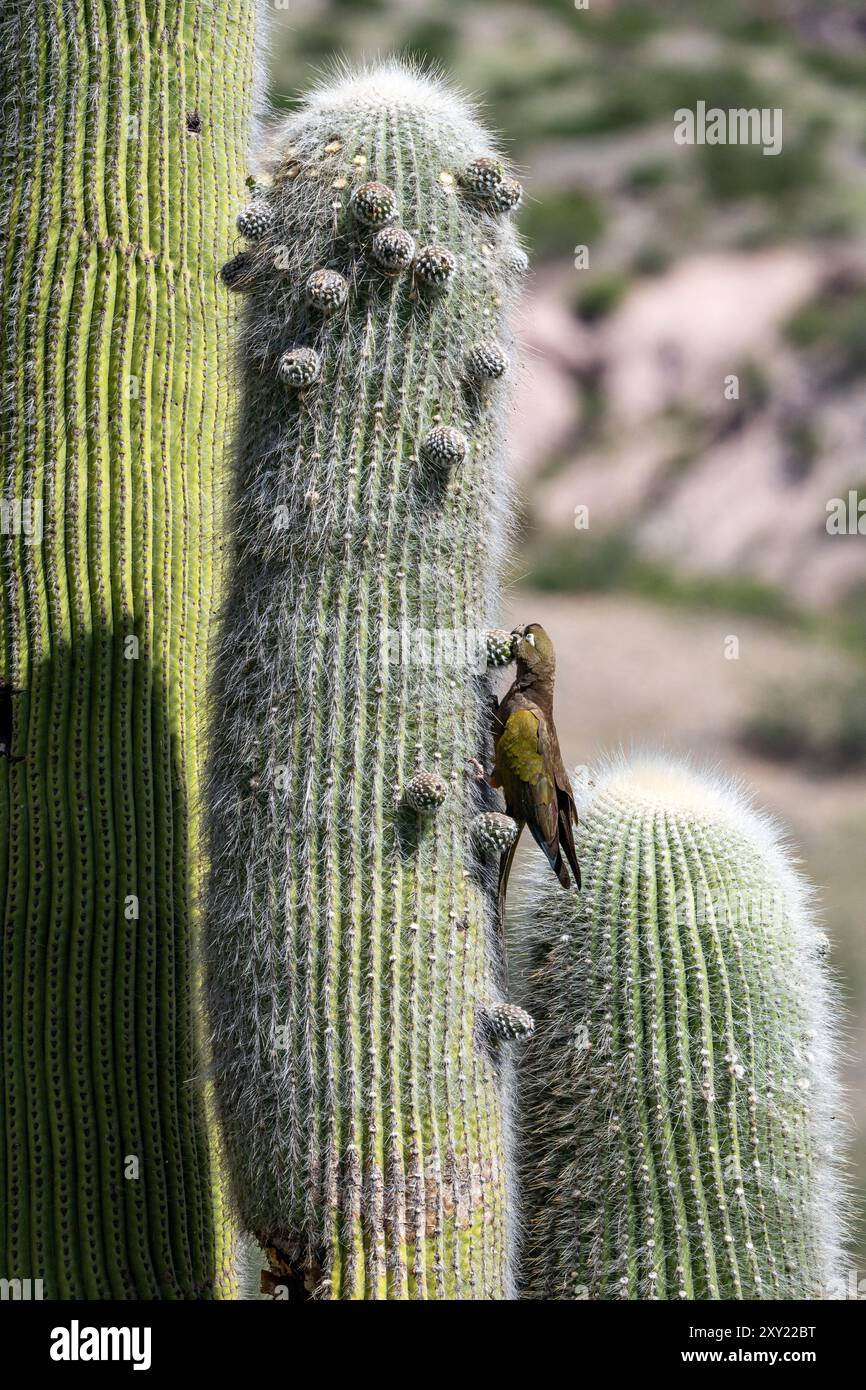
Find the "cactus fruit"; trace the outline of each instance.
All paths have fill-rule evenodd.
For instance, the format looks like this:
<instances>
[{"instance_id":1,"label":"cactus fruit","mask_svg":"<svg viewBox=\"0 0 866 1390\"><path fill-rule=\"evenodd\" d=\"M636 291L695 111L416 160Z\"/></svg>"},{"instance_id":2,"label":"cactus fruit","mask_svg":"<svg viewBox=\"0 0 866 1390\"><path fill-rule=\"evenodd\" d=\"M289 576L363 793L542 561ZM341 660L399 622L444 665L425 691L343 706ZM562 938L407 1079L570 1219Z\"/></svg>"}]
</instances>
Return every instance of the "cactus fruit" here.
<instances>
[{"instance_id":1,"label":"cactus fruit","mask_svg":"<svg viewBox=\"0 0 866 1390\"><path fill-rule=\"evenodd\" d=\"M491 143L465 104L443 85L396 63L334 80L311 94L275 133L270 164L276 225L291 229L279 271L263 262L245 302L241 354L243 410L237 440L232 568L213 703L216 728L209 784L210 862L205 958L216 1089L239 1217L270 1256L273 1276L330 1298L503 1298L511 1291L506 1170L508 1051L478 1049L475 1012L499 993L502 971L493 877L479 866L466 827L486 796L466 757L490 754L483 741L492 690L473 649L418 661L391 656L393 633L460 633L481 633L491 624L509 498L502 454L504 384L494 383L476 410L466 401L463 364L469 346L490 336L505 343L512 292L501 266L515 235L507 221L489 226L459 191L456 172ZM369 223L397 210L421 245L442 244L450 264L472 268L445 296L418 293L414 274L382 276L372 256ZM433 482L418 465L422 441L440 420L472 442L459 472ZM334 267L351 286L345 309L328 319L310 315L303 298L308 275L321 266ZM281 352L304 347L319 354L322 374L309 390L286 397L273 370ZM402 795L417 768L433 769L449 793L434 816L417 816ZM369 195L369 182L386 187L391 196Z\"/></svg>"},{"instance_id":2,"label":"cactus fruit","mask_svg":"<svg viewBox=\"0 0 866 1390\"><path fill-rule=\"evenodd\" d=\"M271 205L263 198L258 198L241 209L236 218L236 225L238 233L248 241L258 241L265 237L271 229L273 222L273 211Z\"/></svg>"},{"instance_id":3,"label":"cactus fruit","mask_svg":"<svg viewBox=\"0 0 866 1390\"><path fill-rule=\"evenodd\" d=\"M472 198L487 209L496 212L510 212L520 204L523 194L522 185L514 177L507 175L500 160L489 157L481 157L471 162L460 175L459 180L462 187Z\"/></svg>"},{"instance_id":4,"label":"cactus fruit","mask_svg":"<svg viewBox=\"0 0 866 1390\"><path fill-rule=\"evenodd\" d=\"M220 270L220 277L226 288L234 292L242 291L250 287L254 271L255 261L253 256L248 252L241 252L225 263Z\"/></svg>"},{"instance_id":5,"label":"cactus fruit","mask_svg":"<svg viewBox=\"0 0 866 1390\"><path fill-rule=\"evenodd\" d=\"M280 382L289 387L299 389L310 387L319 380L321 373L321 359L319 353L314 349L302 346L289 349L282 354L277 365L277 375Z\"/></svg>"},{"instance_id":6,"label":"cactus fruit","mask_svg":"<svg viewBox=\"0 0 866 1390\"><path fill-rule=\"evenodd\" d=\"M426 462L440 469L445 470L455 467L463 463L467 455L468 443L466 436L458 429L446 426L436 426L425 435L421 447L421 454Z\"/></svg>"},{"instance_id":7,"label":"cactus fruit","mask_svg":"<svg viewBox=\"0 0 866 1390\"><path fill-rule=\"evenodd\" d=\"M500 812L490 811L481 813L475 817L471 824L472 837L476 847L483 856L493 857L506 852L516 841L519 829L516 820Z\"/></svg>"},{"instance_id":8,"label":"cactus fruit","mask_svg":"<svg viewBox=\"0 0 866 1390\"><path fill-rule=\"evenodd\" d=\"M491 193L488 204L497 212L506 213L515 210L521 203L523 196L523 188L520 182L513 178L504 178Z\"/></svg>"},{"instance_id":9,"label":"cactus fruit","mask_svg":"<svg viewBox=\"0 0 866 1390\"><path fill-rule=\"evenodd\" d=\"M320 269L312 273L306 283L306 300L308 305L323 315L327 315L344 306L348 297L349 289L347 281L338 272L326 269Z\"/></svg>"},{"instance_id":10,"label":"cactus fruit","mask_svg":"<svg viewBox=\"0 0 866 1390\"><path fill-rule=\"evenodd\" d=\"M404 799L407 805L417 812L423 814L431 813L444 803L448 792L448 783L436 773L422 772L416 774L407 782L404 792Z\"/></svg>"},{"instance_id":11,"label":"cactus fruit","mask_svg":"<svg viewBox=\"0 0 866 1390\"><path fill-rule=\"evenodd\" d=\"M421 284L430 288L443 289L448 287L456 274L457 260L453 253L446 248L438 245L428 245L418 251L414 264L415 277Z\"/></svg>"},{"instance_id":12,"label":"cactus fruit","mask_svg":"<svg viewBox=\"0 0 866 1390\"><path fill-rule=\"evenodd\" d=\"M583 894L566 896L546 872L531 871L516 920L529 933L527 1002L539 1024L523 1061L525 1230L524 1293L540 1299L808 1299L826 1296L844 1274L840 1235L836 1061L832 1020L839 1012L821 959L808 889L793 868L774 826L751 808L740 790L661 759L612 764L575 788L580 816L578 848L585 870Z\"/></svg>"},{"instance_id":13,"label":"cactus fruit","mask_svg":"<svg viewBox=\"0 0 866 1390\"><path fill-rule=\"evenodd\" d=\"M380 228L395 220L398 215L396 196L391 188L379 182L373 181L364 184L356 188L351 195L350 205L355 218L366 228Z\"/></svg>"},{"instance_id":14,"label":"cactus fruit","mask_svg":"<svg viewBox=\"0 0 866 1390\"><path fill-rule=\"evenodd\" d=\"M376 233L371 243L371 254L376 264L389 273L395 273L408 269L412 264L416 251L415 239L405 229L398 227L385 227Z\"/></svg>"},{"instance_id":15,"label":"cactus fruit","mask_svg":"<svg viewBox=\"0 0 866 1390\"><path fill-rule=\"evenodd\" d=\"M502 182L504 175L504 169L501 161L493 157L483 156L472 161L459 175L459 182L466 190L475 196L487 199Z\"/></svg>"},{"instance_id":16,"label":"cactus fruit","mask_svg":"<svg viewBox=\"0 0 866 1390\"><path fill-rule=\"evenodd\" d=\"M237 310L217 277L234 239L232 212L244 196L245 151L250 125L256 7L252 0L197 0L154 6L118 0L19 0L3 6L0 33L2 128L0 410L2 497L30 501L45 519L39 540L4 526L0 545L0 669L15 689L15 765L0 759L0 897L3 903L0 1190L0 1280L41 1280L45 1300L200 1299L224 1292L228 1251L196 1042L196 901L200 886L200 780L212 605L219 586L217 519L227 479L225 437L230 431L230 333Z\"/></svg>"},{"instance_id":17,"label":"cactus fruit","mask_svg":"<svg viewBox=\"0 0 866 1390\"><path fill-rule=\"evenodd\" d=\"M521 276L528 272L530 265L529 257L522 247L516 245L509 248L504 258L506 269L516 276Z\"/></svg>"},{"instance_id":18,"label":"cactus fruit","mask_svg":"<svg viewBox=\"0 0 866 1390\"><path fill-rule=\"evenodd\" d=\"M515 633L501 629L491 629L486 634L485 640L487 666L494 668L500 668L514 662Z\"/></svg>"},{"instance_id":19,"label":"cactus fruit","mask_svg":"<svg viewBox=\"0 0 866 1390\"><path fill-rule=\"evenodd\" d=\"M492 1037L503 1042L527 1041L535 1032L535 1021L527 1011L517 1005L502 1002L484 1007L482 1014L483 1022Z\"/></svg>"},{"instance_id":20,"label":"cactus fruit","mask_svg":"<svg viewBox=\"0 0 866 1390\"><path fill-rule=\"evenodd\" d=\"M473 346L466 355L465 362L467 374L472 380L482 381L499 379L508 368L508 356L496 342L483 342Z\"/></svg>"}]
</instances>

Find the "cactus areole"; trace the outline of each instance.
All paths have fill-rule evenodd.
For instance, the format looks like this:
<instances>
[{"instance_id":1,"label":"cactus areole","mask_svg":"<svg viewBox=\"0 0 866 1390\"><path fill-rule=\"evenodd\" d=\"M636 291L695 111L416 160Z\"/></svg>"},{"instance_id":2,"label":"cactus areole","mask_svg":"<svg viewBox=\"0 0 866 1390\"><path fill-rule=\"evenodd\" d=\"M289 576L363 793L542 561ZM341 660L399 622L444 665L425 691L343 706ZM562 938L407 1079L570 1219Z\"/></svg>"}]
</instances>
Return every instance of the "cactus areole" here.
<instances>
[{"instance_id":1,"label":"cactus areole","mask_svg":"<svg viewBox=\"0 0 866 1390\"><path fill-rule=\"evenodd\" d=\"M483 796L465 760L479 751L491 690L476 660L399 661L391 638L407 630L430 634L487 630L496 615L496 579L508 498L502 452L504 388L468 389L465 357L478 342L505 343L516 239L507 214L493 215L462 187L457 174L491 143L464 102L441 83L391 64L335 80L314 91L274 136L267 232L252 243L240 356L244 410L237 441L232 570L213 700L219 723L208 787L211 862L205 956L217 1093L238 1211L267 1254L274 1278L321 1298L499 1299L510 1294L505 1090L511 1050L479 1047L476 1015L501 988L493 895L467 830ZM321 285L340 307L320 312Z\"/></svg>"}]
</instances>

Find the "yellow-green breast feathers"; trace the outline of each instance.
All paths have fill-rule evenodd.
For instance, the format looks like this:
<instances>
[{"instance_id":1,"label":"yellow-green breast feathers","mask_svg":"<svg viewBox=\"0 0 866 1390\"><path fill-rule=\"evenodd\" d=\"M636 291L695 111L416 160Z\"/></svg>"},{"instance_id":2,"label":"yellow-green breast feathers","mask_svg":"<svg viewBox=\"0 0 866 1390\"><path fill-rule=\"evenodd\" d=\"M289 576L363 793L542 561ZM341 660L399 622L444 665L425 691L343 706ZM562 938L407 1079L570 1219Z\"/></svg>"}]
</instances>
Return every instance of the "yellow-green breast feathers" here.
<instances>
[{"instance_id":1,"label":"yellow-green breast feathers","mask_svg":"<svg viewBox=\"0 0 866 1390\"><path fill-rule=\"evenodd\" d=\"M533 784L545 771L544 760L539 747L539 720L531 710L517 710L509 716L497 743L496 751L495 780L507 790L508 784L516 781Z\"/></svg>"}]
</instances>

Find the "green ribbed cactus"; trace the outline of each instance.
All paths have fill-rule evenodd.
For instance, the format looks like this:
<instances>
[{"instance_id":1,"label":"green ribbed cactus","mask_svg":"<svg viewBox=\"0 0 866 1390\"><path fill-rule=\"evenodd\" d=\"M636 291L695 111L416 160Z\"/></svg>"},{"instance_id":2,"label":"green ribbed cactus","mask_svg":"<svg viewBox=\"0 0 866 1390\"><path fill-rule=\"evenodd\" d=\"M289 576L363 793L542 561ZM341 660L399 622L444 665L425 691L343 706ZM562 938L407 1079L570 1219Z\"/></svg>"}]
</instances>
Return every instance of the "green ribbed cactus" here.
<instances>
[{"instance_id":1,"label":"green ribbed cactus","mask_svg":"<svg viewBox=\"0 0 866 1390\"><path fill-rule=\"evenodd\" d=\"M3 903L0 1194L0 1278L42 1280L45 1298L192 1298L212 1296L225 1281L226 1246L202 1095L192 1084L196 1073L192 907L198 874L197 800L211 604L216 580L215 513L223 482L231 312L217 274L232 239L231 217L242 189L251 100L254 0L18 0L5 8L0 37L3 124L0 373L3 498L0 658L4 687L2 745L17 761L0 763L0 895Z\"/></svg>"},{"instance_id":2,"label":"green ribbed cactus","mask_svg":"<svg viewBox=\"0 0 866 1390\"><path fill-rule=\"evenodd\" d=\"M751 809L740 791L663 760L613 764L577 786L581 824L577 847L584 874L583 894L564 894L544 866L526 875L517 920L527 951L526 1005L536 1019L536 1034L525 1050L521 1078L525 1227L521 1291L539 1299L811 1299L830 1295L845 1272L840 1237L841 1190L837 1162L837 1093L831 993L809 896L771 822Z\"/></svg>"},{"instance_id":3,"label":"green ribbed cactus","mask_svg":"<svg viewBox=\"0 0 866 1390\"><path fill-rule=\"evenodd\" d=\"M326 83L277 131L264 185L239 223L248 236L242 274L226 276L246 301L242 345L243 417L238 438L233 570L213 700L217 734L210 779L211 858L206 951L217 1092L240 1218L269 1254L290 1295L342 1298L499 1298L509 1293L505 1087L509 1049L480 1026L484 1007L500 998L501 974L490 872L473 850L469 826L485 802L469 758L483 749L489 696L485 654L507 498L501 448L508 306L516 276L515 233L493 194L506 175L487 135L461 100L435 81L393 64ZM491 156L490 197L463 187L461 172L481 155ZM493 368L482 381L474 350Z\"/></svg>"}]
</instances>

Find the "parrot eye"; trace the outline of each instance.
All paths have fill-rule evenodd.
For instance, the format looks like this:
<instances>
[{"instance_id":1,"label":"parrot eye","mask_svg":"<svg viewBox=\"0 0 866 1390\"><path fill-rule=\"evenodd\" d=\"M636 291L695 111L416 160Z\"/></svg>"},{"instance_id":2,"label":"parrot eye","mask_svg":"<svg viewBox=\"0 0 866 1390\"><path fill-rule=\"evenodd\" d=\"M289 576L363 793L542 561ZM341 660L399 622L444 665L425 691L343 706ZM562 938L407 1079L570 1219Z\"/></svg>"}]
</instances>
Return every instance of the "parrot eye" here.
<instances>
[{"instance_id":1,"label":"parrot eye","mask_svg":"<svg viewBox=\"0 0 866 1390\"><path fill-rule=\"evenodd\" d=\"M535 635L530 633L526 635L525 640L529 643L534 647L536 644Z\"/></svg>"}]
</instances>

